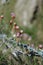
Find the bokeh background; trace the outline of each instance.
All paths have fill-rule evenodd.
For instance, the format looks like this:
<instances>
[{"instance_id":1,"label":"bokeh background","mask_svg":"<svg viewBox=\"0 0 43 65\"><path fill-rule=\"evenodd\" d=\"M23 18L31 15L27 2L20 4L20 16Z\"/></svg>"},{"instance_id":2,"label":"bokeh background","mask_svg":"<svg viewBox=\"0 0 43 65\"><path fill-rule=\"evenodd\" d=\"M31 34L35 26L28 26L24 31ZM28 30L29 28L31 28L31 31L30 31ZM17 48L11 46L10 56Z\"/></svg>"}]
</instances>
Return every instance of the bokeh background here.
<instances>
[{"instance_id":1,"label":"bokeh background","mask_svg":"<svg viewBox=\"0 0 43 65\"><path fill-rule=\"evenodd\" d=\"M32 36L32 40L34 43L42 43L43 42L43 0L0 0L0 16L2 14L4 15L4 21L8 25L10 20L11 19L10 14L11 12L14 12L16 16L15 20L14 21L17 22L17 23L20 26L20 28L24 30L24 32L26 32L27 34ZM32 17L36 17L37 18L32 20ZM34 16L34 11L35 11L35 9L36 9L36 12ZM36 7L38 7L36 8ZM32 20L32 21L31 21Z\"/></svg>"}]
</instances>

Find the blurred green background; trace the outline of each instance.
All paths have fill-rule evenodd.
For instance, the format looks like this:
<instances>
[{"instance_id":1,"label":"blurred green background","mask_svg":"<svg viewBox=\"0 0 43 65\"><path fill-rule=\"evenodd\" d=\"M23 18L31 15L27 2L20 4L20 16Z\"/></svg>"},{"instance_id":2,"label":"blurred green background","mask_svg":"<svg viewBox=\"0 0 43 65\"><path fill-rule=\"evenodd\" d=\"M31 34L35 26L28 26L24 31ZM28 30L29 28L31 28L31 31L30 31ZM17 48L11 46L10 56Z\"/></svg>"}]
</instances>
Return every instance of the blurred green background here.
<instances>
[{"instance_id":1,"label":"blurred green background","mask_svg":"<svg viewBox=\"0 0 43 65\"><path fill-rule=\"evenodd\" d=\"M20 30L21 29L25 30L23 31L32 36L32 42L37 43L43 43L43 4L41 10L41 11L38 15L37 20L35 26L32 22L33 26L32 28L28 28L26 27L20 26ZM7 25L9 30L9 22L11 19L10 13L13 12L15 12L15 8L14 7L16 3L17 0L10 0L10 2L2 5L0 2L0 15L3 14L4 16L4 23L6 23L6 27ZM18 21L16 17L14 21L15 23L16 21L18 25ZM7 31L4 32L8 34L9 34L9 33L8 29ZM2 0L0 0L0 1L1 1Z\"/></svg>"}]
</instances>

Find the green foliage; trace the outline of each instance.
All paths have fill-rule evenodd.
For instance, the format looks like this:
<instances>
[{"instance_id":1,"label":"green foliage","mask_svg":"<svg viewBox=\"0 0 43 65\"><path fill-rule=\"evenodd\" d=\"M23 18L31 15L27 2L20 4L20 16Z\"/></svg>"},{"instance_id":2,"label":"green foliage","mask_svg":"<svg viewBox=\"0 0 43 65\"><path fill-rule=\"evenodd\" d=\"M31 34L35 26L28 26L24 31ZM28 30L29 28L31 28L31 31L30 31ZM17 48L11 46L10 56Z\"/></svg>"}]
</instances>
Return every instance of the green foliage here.
<instances>
[{"instance_id":1,"label":"green foliage","mask_svg":"<svg viewBox=\"0 0 43 65\"><path fill-rule=\"evenodd\" d=\"M6 56L3 54L2 55L2 51L0 51L0 65L8 65L8 61L6 60L8 60Z\"/></svg>"}]
</instances>

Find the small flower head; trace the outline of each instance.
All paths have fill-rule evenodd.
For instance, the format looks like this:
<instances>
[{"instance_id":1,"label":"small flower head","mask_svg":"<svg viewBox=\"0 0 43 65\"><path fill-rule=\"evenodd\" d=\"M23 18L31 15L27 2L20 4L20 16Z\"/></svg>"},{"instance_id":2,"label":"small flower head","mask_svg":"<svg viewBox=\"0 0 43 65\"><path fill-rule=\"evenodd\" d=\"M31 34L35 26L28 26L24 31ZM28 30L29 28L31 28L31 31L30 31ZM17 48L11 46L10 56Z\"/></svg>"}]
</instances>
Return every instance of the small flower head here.
<instances>
[{"instance_id":1,"label":"small flower head","mask_svg":"<svg viewBox=\"0 0 43 65\"><path fill-rule=\"evenodd\" d=\"M12 25L13 21L11 19L10 21L10 25Z\"/></svg>"},{"instance_id":2,"label":"small flower head","mask_svg":"<svg viewBox=\"0 0 43 65\"><path fill-rule=\"evenodd\" d=\"M11 16L12 17L10 18L15 19L15 15L12 11Z\"/></svg>"},{"instance_id":3,"label":"small flower head","mask_svg":"<svg viewBox=\"0 0 43 65\"><path fill-rule=\"evenodd\" d=\"M43 45L40 44L39 47L41 50L43 47Z\"/></svg>"},{"instance_id":4,"label":"small flower head","mask_svg":"<svg viewBox=\"0 0 43 65\"><path fill-rule=\"evenodd\" d=\"M0 16L2 20L4 17L4 15L2 15Z\"/></svg>"}]
</instances>

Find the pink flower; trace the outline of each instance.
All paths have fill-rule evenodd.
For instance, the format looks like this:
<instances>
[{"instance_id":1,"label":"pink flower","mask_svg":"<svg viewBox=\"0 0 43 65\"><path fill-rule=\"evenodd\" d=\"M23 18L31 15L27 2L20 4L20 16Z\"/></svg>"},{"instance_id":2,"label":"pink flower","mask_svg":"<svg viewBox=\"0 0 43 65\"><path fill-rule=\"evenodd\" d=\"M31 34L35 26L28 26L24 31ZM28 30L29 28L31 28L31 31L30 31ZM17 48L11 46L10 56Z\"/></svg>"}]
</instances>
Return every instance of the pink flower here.
<instances>
[{"instance_id":1,"label":"pink flower","mask_svg":"<svg viewBox=\"0 0 43 65\"><path fill-rule=\"evenodd\" d=\"M19 30L19 26L16 26L16 30Z\"/></svg>"},{"instance_id":2,"label":"pink flower","mask_svg":"<svg viewBox=\"0 0 43 65\"><path fill-rule=\"evenodd\" d=\"M2 15L0 16L2 20L4 17L4 15Z\"/></svg>"},{"instance_id":3,"label":"pink flower","mask_svg":"<svg viewBox=\"0 0 43 65\"><path fill-rule=\"evenodd\" d=\"M43 47L43 45L40 44L39 47L41 50Z\"/></svg>"},{"instance_id":4,"label":"pink flower","mask_svg":"<svg viewBox=\"0 0 43 65\"><path fill-rule=\"evenodd\" d=\"M19 32L15 34L17 35L15 36L20 37L20 33Z\"/></svg>"},{"instance_id":5,"label":"pink flower","mask_svg":"<svg viewBox=\"0 0 43 65\"><path fill-rule=\"evenodd\" d=\"M11 16L14 20L15 16L15 15L12 11Z\"/></svg>"}]
</instances>

